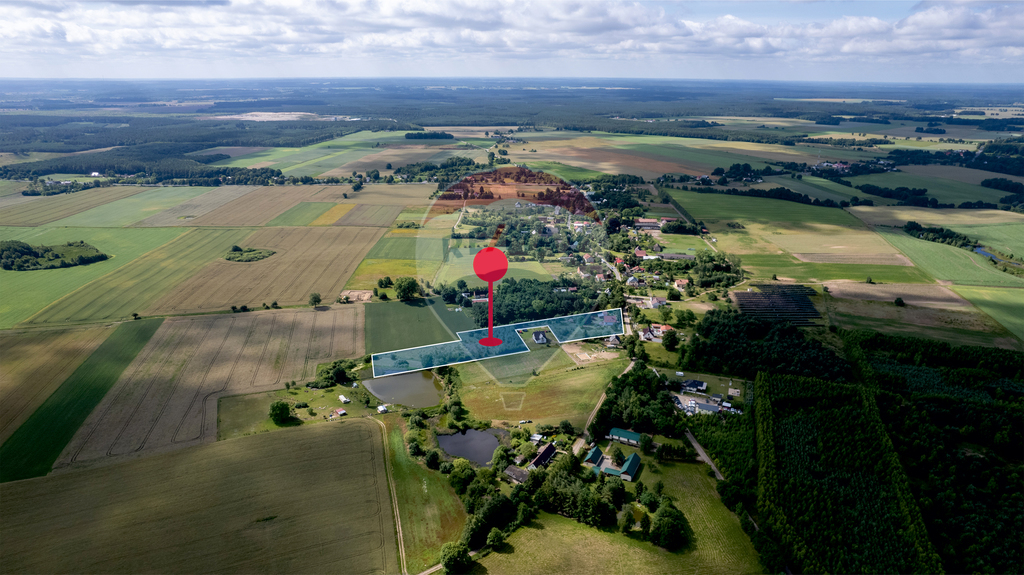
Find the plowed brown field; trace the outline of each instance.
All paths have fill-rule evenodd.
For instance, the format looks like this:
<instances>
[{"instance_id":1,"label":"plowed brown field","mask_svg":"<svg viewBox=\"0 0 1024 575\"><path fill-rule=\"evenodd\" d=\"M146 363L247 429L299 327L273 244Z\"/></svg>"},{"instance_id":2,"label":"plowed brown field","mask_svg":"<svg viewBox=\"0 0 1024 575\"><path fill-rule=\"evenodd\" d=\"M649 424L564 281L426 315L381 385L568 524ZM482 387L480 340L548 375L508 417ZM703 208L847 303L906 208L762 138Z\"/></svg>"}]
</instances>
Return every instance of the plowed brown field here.
<instances>
[{"instance_id":1,"label":"plowed brown field","mask_svg":"<svg viewBox=\"0 0 1024 575\"><path fill-rule=\"evenodd\" d=\"M61 467L192 445L217 439L217 400L220 396L277 389L286 381L313 379L317 364L338 358L362 356L364 349L363 305L339 305L327 310L276 310L239 314L174 318L166 320L67 446L54 467Z\"/></svg>"},{"instance_id":2,"label":"plowed brown field","mask_svg":"<svg viewBox=\"0 0 1024 575\"><path fill-rule=\"evenodd\" d=\"M113 328L109 326L67 330L55 330L28 332L3 332L0 336L0 443L4 442L64 381L109 335Z\"/></svg>"},{"instance_id":3,"label":"plowed brown field","mask_svg":"<svg viewBox=\"0 0 1024 575\"><path fill-rule=\"evenodd\" d=\"M259 230L246 240L243 247L271 249L277 253L269 258L256 262L232 262L222 259L212 262L153 305L146 313L155 315L189 313L228 309L233 305L259 306L276 301L281 305L298 305L307 303L310 292L319 292L326 302L332 302L368 251L387 230L379 227L307 227L303 228L271 228Z\"/></svg>"}]
</instances>

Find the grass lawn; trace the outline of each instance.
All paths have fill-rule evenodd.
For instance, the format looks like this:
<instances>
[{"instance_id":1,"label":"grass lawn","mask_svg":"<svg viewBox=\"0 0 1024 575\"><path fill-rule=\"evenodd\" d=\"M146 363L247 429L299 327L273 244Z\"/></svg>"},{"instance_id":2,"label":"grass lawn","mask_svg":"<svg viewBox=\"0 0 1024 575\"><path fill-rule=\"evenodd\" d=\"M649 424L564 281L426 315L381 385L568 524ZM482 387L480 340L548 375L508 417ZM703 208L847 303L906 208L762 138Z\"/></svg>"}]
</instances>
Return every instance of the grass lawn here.
<instances>
[{"instance_id":1,"label":"grass lawn","mask_svg":"<svg viewBox=\"0 0 1024 575\"><path fill-rule=\"evenodd\" d=\"M267 227L284 226L306 226L317 220L321 216L336 206L336 204L329 202L300 202L300 203L281 214L277 216L266 224Z\"/></svg>"},{"instance_id":2,"label":"grass lawn","mask_svg":"<svg viewBox=\"0 0 1024 575\"><path fill-rule=\"evenodd\" d=\"M47 225L53 227L121 227L130 225L215 189L210 187L183 187L162 187L152 188L137 194L58 220Z\"/></svg>"},{"instance_id":3,"label":"grass lawn","mask_svg":"<svg viewBox=\"0 0 1024 575\"><path fill-rule=\"evenodd\" d=\"M20 228L2 227L0 231L0 240L20 240L33 245L54 245L70 241L83 240L111 257L105 261L62 269L22 271L0 270L0 282L4 295L0 300L0 329L9 328L33 315L48 305L84 286L136 260L141 256L183 234L185 230L173 228L136 229L62 228Z\"/></svg>"},{"instance_id":4,"label":"grass lawn","mask_svg":"<svg viewBox=\"0 0 1024 575\"><path fill-rule=\"evenodd\" d=\"M440 297L426 298L427 302L436 313L439 318L453 334L464 331L479 329L472 315L466 310L455 312L456 306L447 306ZM453 335L452 341L458 338Z\"/></svg>"},{"instance_id":5,"label":"grass lawn","mask_svg":"<svg viewBox=\"0 0 1024 575\"><path fill-rule=\"evenodd\" d=\"M830 280L845 279L864 282L868 276L877 283L930 283L934 280L928 275L929 269L921 267L861 264L823 264L802 262L787 254L744 254L742 258L742 267L751 272L754 279L769 279L775 273L779 279L787 278L800 282L821 282Z\"/></svg>"},{"instance_id":6,"label":"grass lawn","mask_svg":"<svg viewBox=\"0 0 1024 575\"><path fill-rule=\"evenodd\" d=\"M660 244L664 246L667 253L676 253L694 255L701 249L710 249L707 245L700 237L696 236L677 234L661 234Z\"/></svg>"},{"instance_id":7,"label":"grass lawn","mask_svg":"<svg viewBox=\"0 0 1024 575\"><path fill-rule=\"evenodd\" d=\"M960 285L971 285L1005 287L1024 287L1024 279L1000 271L991 264L987 258L969 251L951 246L914 238L901 231L883 232L883 237L901 251L917 265L939 280L948 280Z\"/></svg>"},{"instance_id":8,"label":"grass lawn","mask_svg":"<svg viewBox=\"0 0 1024 575\"><path fill-rule=\"evenodd\" d=\"M448 477L437 471L429 470L426 466L409 456L403 441L403 424L405 420L396 414L388 414L381 418L387 426L392 468L402 527L407 562L409 573L418 573L438 563L438 554L443 544L460 538L467 517L462 503L449 484Z\"/></svg>"},{"instance_id":9,"label":"grass lawn","mask_svg":"<svg viewBox=\"0 0 1024 575\"><path fill-rule=\"evenodd\" d=\"M366 354L377 353L444 342L453 340L452 336L435 314L426 300L421 299L408 302L389 302L365 304L365 320Z\"/></svg>"},{"instance_id":10,"label":"grass lawn","mask_svg":"<svg viewBox=\"0 0 1024 575\"><path fill-rule=\"evenodd\" d=\"M462 376L463 384L460 396L474 419L509 420L531 419L537 424L546 423L556 425L563 419L568 419L576 426L583 426L611 378L620 375L628 364L628 360L621 359L582 366L543 370L539 376L529 379L525 385L512 386L497 384L487 371L477 362L457 366Z\"/></svg>"},{"instance_id":11,"label":"grass lawn","mask_svg":"<svg viewBox=\"0 0 1024 575\"><path fill-rule=\"evenodd\" d=\"M1022 313L1022 302L1024 302L1024 290L1018 289L958 286L952 289L968 300L1005 327L1020 339L1024 340L1024 313Z\"/></svg>"},{"instance_id":12,"label":"grass lawn","mask_svg":"<svg viewBox=\"0 0 1024 575\"><path fill-rule=\"evenodd\" d=\"M204 229L194 228L186 233L109 274L69 294L26 320L28 325L59 324L70 322L115 320L125 318L134 312L142 312L179 284L190 277L210 261L222 257L233 244L239 244L251 233L251 229L239 228ZM157 232L159 229L146 229L139 232Z\"/></svg>"},{"instance_id":13,"label":"grass lawn","mask_svg":"<svg viewBox=\"0 0 1024 575\"><path fill-rule=\"evenodd\" d=\"M120 325L9 438L0 448L0 482L42 476L49 472L54 462L85 420L160 326L163 319L153 319L127 322Z\"/></svg>"},{"instance_id":14,"label":"grass lawn","mask_svg":"<svg viewBox=\"0 0 1024 575\"><path fill-rule=\"evenodd\" d=\"M780 200L693 192L669 189L670 195L680 203L694 218L710 223L709 220L748 221L773 222L798 227L803 224L816 223L863 228L862 224L852 215L841 209L813 206Z\"/></svg>"},{"instance_id":15,"label":"grass lawn","mask_svg":"<svg viewBox=\"0 0 1024 575\"><path fill-rule=\"evenodd\" d=\"M671 352L667 351L662 344L651 342L644 342L643 345L651 358L651 365L659 367L669 367L674 369L679 359L679 351Z\"/></svg>"},{"instance_id":16,"label":"grass lawn","mask_svg":"<svg viewBox=\"0 0 1024 575\"><path fill-rule=\"evenodd\" d=\"M343 386L338 386L328 389L312 389L301 386L303 382L298 382L300 386L292 390L279 390L250 394L223 397L218 400L218 419L217 436L218 440L230 439L285 429L302 425L309 425L331 422L323 416L330 415L335 409L342 408L348 412L342 419L350 419L376 414L376 410L365 407L355 400L359 391ZM269 418L269 405L278 400L283 400L293 405L299 402L304 402L314 409L315 415L310 416L306 408L296 409L296 420L280 427ZM339 400L338 395L345 395L353 401L345 405Z\"/></svg>"},{"instance_id":17,"label":"grass lawn","mask_svg":"<svg viewBox=\"0 0 1024 575\"><path fill-rule=\"evenodd\" d=\"M391 259L377 259L367 258L362 260L346 284L344 289L361 290L370 290L377 286L377 280L389 275L392 279L405 276L421 278L433 282L435 276L441 263L435 260L421 260L409 259L405 260Z\"/></svg>"},{"instance_id":18,"label":"grass lawn","mask_svg":"<svg viewBox=\"0 0 1024 575\"><path fill-rule=\"evenodd\" d=\"M29 182L12 181L8 180L2 180L0 183L0 197L11 195L19 194L29 186Z\"/></svg>"},{"instance_id":19,"label":"grass lawn","mask_svg":"<svg viewBox=\"0 0 1024 575\"><path fill-rule=\"evenodd\" d=\"M533 371L541 372L551 370L564 370L576 365L557 344L538 345L532 342L530 332L522 334L531 352L489 359L478 362L478 367L490 375L490 379L505 386L520 386L526 384L533 376Z\"/></svg>"},{"instance_id":20,"label":"grass lawn","mask_svg":"<svg viewBox=\"0 0 1024 575\"><path fill-rule=\"evenodd\" d=\"M485 283L477 277L473 269L473 260L480 248L463 248L451 248L449 255L449 260L442 265L433 283L455 284L459 279L463 279L471 286L486 287ZM518 279L536 279L542 281L551 281L551 275L539 262L532 261L514 262L510 261L508 271L504 277Z\"/></svg>"}]
</instances>

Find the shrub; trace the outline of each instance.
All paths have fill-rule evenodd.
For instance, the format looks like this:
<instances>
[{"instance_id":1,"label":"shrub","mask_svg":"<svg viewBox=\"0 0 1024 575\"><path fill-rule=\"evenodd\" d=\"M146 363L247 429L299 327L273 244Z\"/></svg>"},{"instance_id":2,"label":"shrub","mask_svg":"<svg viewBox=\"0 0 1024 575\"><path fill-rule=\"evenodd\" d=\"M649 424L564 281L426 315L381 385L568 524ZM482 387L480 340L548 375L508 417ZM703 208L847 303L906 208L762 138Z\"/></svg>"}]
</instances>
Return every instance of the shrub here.
<instances>
[{"instance_id":1,"label":"shrub","mask_svg":"<svg viewBox=\"0 0 1024 575\"><path fill-rule=\"evenodd\" d=\"M894 304L898 307L903 307L906 305L901 297L897 297L894 302Z\"/></svg>"},{"instance_id":2,"label":"shrub","mask_svg":"<svg viewBox=\"0 0 1024 575\"><path fill-rule=\"evenodd\" d=\"M447 475L453 472L454 467L452 463L447 461L445 461L440 463L438 469L442 474Z\"/></svg>"},{"instance_id":3,"label":"shrub","mask_svg":"<svg viewBox=\"0 0 1024 575\"><path fill-rule=\"evenodd\" d=\"M300 402L295 404L295 408L300 409L306 408L309 407L307 402Z\"/></svg>"}]
</instances>

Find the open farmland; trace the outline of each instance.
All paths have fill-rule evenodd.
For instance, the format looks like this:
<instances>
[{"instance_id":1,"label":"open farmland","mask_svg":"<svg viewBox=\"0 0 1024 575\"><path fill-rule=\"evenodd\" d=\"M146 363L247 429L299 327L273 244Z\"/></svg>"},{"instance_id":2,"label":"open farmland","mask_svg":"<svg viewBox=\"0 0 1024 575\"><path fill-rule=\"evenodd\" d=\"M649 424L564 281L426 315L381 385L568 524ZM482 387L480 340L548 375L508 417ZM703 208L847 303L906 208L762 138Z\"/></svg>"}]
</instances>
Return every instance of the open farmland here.
<instances>
[{"instance_id":1,"label":"open farmland","mask_svg":"<svg viewBox=\"0 0 1024 575\"><path fill-rule=\"evenodd\" d=\"M190 226L193 220L249 193L261 188L257 186L221 186L196 197L137 222L133 226L140 227Z\"/></svg>"},{"instance_id":2,"label":"open farmland","mask_svg":"<svg viewBox=\"0 0 1024 575\"><path fill-rule=\"evenodd\" d=\"M281 388L285 381L312 379L317 364L344 357L363 356L363 307L357 304L322 311L309 309L264 311L241 314L196 316L168 319L124 373L61 455L57 466L72 466L144 452L151 452L183 447L217 440L217 400L224 395L255 392Z\"/></svg>"},{"instance_id":3,"label":"open farmland","mask_svg":"<svg viewBox=\"0 0 1024 575\"><path fill-rule=\"evenodd\" d=\"M92 353L114 331L111 326L63 330L55 330L24 332L0 332L0 395L0 444L7 440L14 432Z\"/></svg>"},{"instance_id":4,"label":"open farmland","mask_svg":"<svg viewBox=\"0 0 1024 575\"><path fill-rule=\"evenodd\" d=\"M971 285L1001 287L1024 287L1024 279L998 270L982 255L951 246L915 238L896 230L882 234L884 238L909 257L918 266L937 279L952 282L959 285Z\"/></svg>"},{"instance_id":5,"label":"open farmland","mask_svg":"<svg viewBox=\"0 0 1024 575\"><path fill-rule=\"evenodd\" d=\"M29 182L5 180L0 181L0 197L4 197L14 195L20 195L21 192L29 187Z\"/></svg>"},{"instance_id":6,"label":"open farmland","mask_svg":"<svg viewBox=\"0 0 1024 575\"><path fill-rule=\"evenodd\" d=\"M963 202L972 202L980 200L985 202L996 203L1002 197L1007 196L1006 192L968 183L955 181L940 177L933 177L903 172L889 172L882 174L874 174L851 177L847 179L855 186L867 184L891 188L903 187L912 188L924 188L928 190L927 196L936 198L940 203L951 203L958 205ZM861 193L862 198L875 199L873 195ZM992 174L992 178L999 174Z\"/></svg>"},{"instance_id":7,"label":"open farmland","mask_svg":"<svg viewBox=\"0 0 1024 575\"><path fill-rule=\"evenodd\" d=\"M377 259L365 258L358 266L346 285L344 289L361 290L370 290L377 286L378 279L388 276L394 278L408 276L433 282L441 262L434 260L419 260Z\"/></svg>"},{"instance_id":8,"label":"open farmland","mask_svg":"<svg viewBox=\"0 0 1024 575\"><path fill-rule=\"evenodd\" d=\"M106 260L86 265L60 269L22 271L0 270L0 285L7 297L0 297L0 329L9 328L22 321L78 289L91 283L139 259L145 254L176 238L184 232L180 229L160 229L32 228L0 228L0 240L19 240L35 245L53 245L71 241L84 240L111 257ZM8 295L17 293L17 298Z\"/></svg>"},{"instance_id":9,"label":"open farmland","mask_svg":"<svg viewBox=\"0 0 1024 575\"><path fill-rule=\"evenodd\" d=\"M380 205L360 204L348 212L332 225L337 226L390 227L403 209L401 206L391 205Z\"/></svg>"},{"instance_id":10,"label":"open farmland","mask_svg":"<svg viewBox=\"0 0 1024 575\"><path fill-rule=\"evenodd\" d=\"M270 226L304 226L308 225L336 205L334 203L320 202L300 202L300 203L276 217L265 225Z\"/></svg>"},{"instance_id":11,"label":"open farmland","mask_svg":"<svg viewBox=\"0 0 1024 575\"><path fill-rule=\"evenodd\" d=\"M1016 223L981 225L968 225L948 226L952 230L966 235L975 240L979 241L984 245L1000 251L1008 255L1012 254L1018 256L1024 255L1024 222Z\"/></svg>"},{"instance_id":12,"label":"open farmland","mask_svg":"<svg viewBox=\"0 0 1024 575\"><path fill-rule=\"evenodd\" d=\"M909 165L900 167L901 171L911 175L946 180L963 183L979 185L984 180L998 177L1024 183L1024 177L1005 174L998 174L986 171L956 166L936 165Z\"/></svg>"},{"instance_id":13,"label":"open farmland","mask_svg":"<svg viewBox=\"0 0 1024 575\"><path fill-rule=\"evenodd\" d=\"M304 227L300 228L267 228L258 230L244 241L238 238L207 258L187 276L187 280L167 291L165 298L150 298L151 307L145 308L145 314L177 314L227 310L232 305L253 307L276 301L281 305L305 304L311 292L319 292L327 303L331 302L344 287L366 252L385 232L381 228ZM230 262L221 257L233 243L246 247L274 250L277 254L258 262Z\"/></svg>"},{"instance_id":14,"label":"open farmland","mask_svg":"<svg viewBox=\"0 0 1024 575\"><path fill-rule=\"evenodd\" d=\"M757 221L787 223L796 226L800 226L810 223L862 227L857 220L844 210L802 204L772 199L692 192L666 188L666 191L697 219L710 224L709 220L720 221Z\"/></svg>"},{"instance_id":15,"label":"open farmland","mask_svg":"<svg viewBox=\"0 0 1024 575\"><path fill-rule=\"evenodd\" d=\"M419 299L409 302L396 302L365 304L365 329L366 353L377 353L457 340L458 338L445 327L427 300Z\"/></svg>"},{"instance_id":16,"label":"open farmland","mask_svg":"<svg viewBox=\"0 0 1024 575\"><path fill-rule=\"evenodd\" d=\"M381 432L373 421L357 420L231 440L93 470L63 474L5 486L0 532L4 541L0 554L5 571L118 573L135 572L193 573L199 570L217 572L391 573L400 571ZM302 469L302 496L296 496L296 472Z\"/></svg>"},{"instance_id":17,"label":"open farmland","mask_svg":"<svg viewBox=\"0 0 1024 575\"><path fill-rule=\"evenodd\" d=\"M147 343L163 321L159 319L124 322L99 345L89 357L74 370L10 436L0 447L0 458L4 463L0 468L0 481L8 481L44 475L49 472L54 462L85 420Z\"/></svg>"},{"instance_id":18,"label":"open farmland","mask_svg":"<svg viewBox=\"0 0 1024 575\"><path fill-rule=\"evenodd\" d=\"M947 227L957 225L971 225L1013 223L1024 223L1024 214L999 210L953 209L938 209L920 208L905 206L858 206L846 209L851 213L869 225L901 227L908 221L916 221L923 225L931 225Z\"/></svg>"},{"instance_id":19,"label":"open farmland","mask_svg":"<svg viewBox=\"0 0 1024 575\"><path fill-rule=\"evenodd\" d=\"M48 196L29 202L23 203L6 208L0 214L0 226L37 226L56 221L93 208L119 200L150 189L141 187L123 186L95 188L74 193Z\"/></svg>"},{"instance_id":20,"label":"open farmland","mask_svg":"<svg viewBox=\"0 0 1024 575\"><path fill-rule=\"evenodd\" d=\"M308 224L311 226L328 226L332 224L343 216L349 211L355 207L355 204L336 204Z\"/></svg>"},{"instance_id":21,"label":"open farmland","mask_svg":"<svg viewBox=\"0 0 1024 575\"><path fill-rule=\"evenodd\" d=\"M1024 290L1017 288L1000 288L957 286L954 290L994 319L1004 326L1018 338L1024 341L1024 316L1021 312L1021 303L1024 299ZM1018 345L1017 349L1022 349Z\"/></svg>"},{"instance_id":22,"label":"open farmland","mask_svg":"<svg viewBox=\"0 0 1024 575\"><path fill-rule=\"evenodd\" d=\"M163 211L187 202L212 190L214 188L196 186L190 187L161 187L151 188L139 193L53 222L51 226L86 227L120 227L130 225Z\"/></svg>"},{"instance_id":23,"label":"open farmland","mask_svg":"<svg viewBox=\"0 0 1024 575\"><path fill-rule=\"evenodd\" d=\"M235 199L192 220L189 225L198 226L263 226L276 217L292 208L303 201L308 201L312 195L321 190L324 186L267 186Z\"/></svg>"},{"instance_id":24,"label":"open farmland","mask_svg":"<svg viewBox=\"0 0 1024 575\"><path fill-rule=\"evenodd\" d=\"M353 192L349 186L327 186L311 197L313 201L329 201L341 203L370 204L381 206L425 206L433 203L430 197L436 190L436 184L428 183L411 183L407 184L366 184L359 192ZM306 186L312 189L316 186Z\"/></svg>"},{"instance_id":25,"label":"open farmland","mask_svg":"<svg viewBox=\"0 0 1024 575\"><path fill-rule=\"evenodd\" d=\"M160 247L63 297L25 321L25 325L61 324L68 322L97 321L124 319L135 313L141 313L168 292L200 270L207 262L221 256L234 244L238 243L252 232L246 229L218 229L212 230L192 229ZM138 230L146 233L157 230Z\"/></svg>"},{"instance_id":26,"label":"open farmland","mask_svg":"<svg viewBox=\"0 0 1024 575\"><path fill-rule=\"evenodd\" d=\"M448 237L437 238L433 237L392 237L386 236L381 238L367 254L366 258L377 259L428 260L442 261L444 254L444 243L448 243Z\"/></svg>"},{"instance_id":27,"label":"open farmland","mask_svg":"<svg viewBox=\"0 0 1024 575\"><path fill-rule=\"evenodd\" d=\"M933 279L925 270L919 267L899 265L876 265L868 263L849 264L845 263L805 263L788 254L748 254L743 256L742 266L752 274L755 279L768 279L775 273L779 280L816 283L832 280L844 280L865 281L870 276L874 282L891 283L933 283Z\"/></svg>"},{"instance_id":28,"label":"open farmland","mask_svg":"<svg viewBox=\"0 0 1024 575\"><path fill-rule=\"evenodd\" d=\"M473 266L473 261L476 254L481 248L451 248L448 261L443 263L433 283L440 283L455 284L459 279L463 279L471 286L487 286L476 276ZM551 275L536 261L515 262L510 261L505 278L526 279L535 279L543 281L551 280Z\"/></svg>"}]
</instances>

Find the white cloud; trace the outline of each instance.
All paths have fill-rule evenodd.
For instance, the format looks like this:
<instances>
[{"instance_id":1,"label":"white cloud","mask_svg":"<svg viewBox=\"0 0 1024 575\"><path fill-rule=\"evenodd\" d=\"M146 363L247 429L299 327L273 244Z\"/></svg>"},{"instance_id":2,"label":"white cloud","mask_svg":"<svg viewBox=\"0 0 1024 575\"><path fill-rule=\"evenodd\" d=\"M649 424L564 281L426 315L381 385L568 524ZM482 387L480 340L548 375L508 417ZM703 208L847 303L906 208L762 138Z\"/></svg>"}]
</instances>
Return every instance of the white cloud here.
<instances>
[{"instance_id":1,"label":"white cloud","mask_svg":"<svg viewBox=\"0 0 1024 575\"><path fill-rule=\"evenodd\" d=\"M238 76L349 75L468 75L483 72L489 75L563 75L668 75L684 62L693 70L713 70L728 62L744 76L749 69L764 70L764 62L829 70L838 63L861 69L881 62L921 75L961 66L981 82L990 69L1005 72L991 81L1007 81L1006 72L1023 79L1024 4L958 3L921 4L900 20L843 14L844 2L833 3L834 17L808 22L798 17L801 3L780 3L778 22L743 18L744 4L725 3L716 17L680 19L670 4L595 0L547 1L389 0L232 0L228 2L28 2L7 4L0 26L0 76L61 76L77 64L108 65L107 75L184 76L223 75L228 62ZM535 62L550 66L538 71Z\"/></svg>"}]
</instances>

